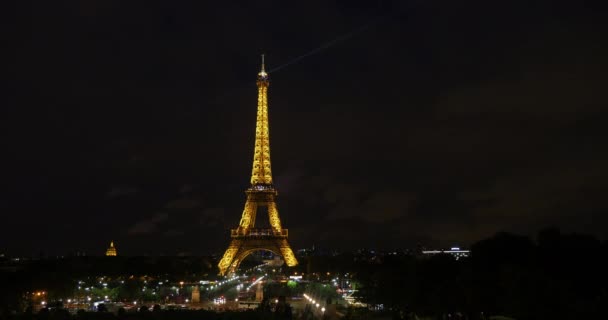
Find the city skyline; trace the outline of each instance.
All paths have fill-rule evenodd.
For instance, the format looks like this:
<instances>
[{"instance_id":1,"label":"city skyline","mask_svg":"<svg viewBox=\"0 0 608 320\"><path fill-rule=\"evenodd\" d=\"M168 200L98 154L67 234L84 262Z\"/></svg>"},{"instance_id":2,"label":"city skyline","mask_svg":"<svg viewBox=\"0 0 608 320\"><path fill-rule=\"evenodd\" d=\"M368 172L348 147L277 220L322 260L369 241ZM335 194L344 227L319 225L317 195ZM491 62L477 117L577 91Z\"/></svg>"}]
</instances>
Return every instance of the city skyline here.
<instances>
[{"instance_id":1,"label":"city skyline","mask_svg":"<svg viewBox=\"0 0 608 320\"><path fill-rule=\"evenodd\" d=\"M11 78L4 119L4 155L9 164L3 169L3 221L0 225L0 252L9 255L59 255L82 251L102 254L113 239L122 255L207 253L223 251L231 229L242 214L242 191L248 187L256 108L255 92L259 55L265 52L274 87L269 98L275 184L280 192L281 221L289 227L290 242L295 249L315 244L349 251L357 247L412 248L419 244L435 248L466 247L501 230L531 236L548 226L607 239L608 207L603 199L608 175L605 125L607 96L602 87L608 48L600 39L607 30L602 21L605 4L592 1L561 6L550 1L515 1L497 9L480 1L457 4L445 1L318 2L316 6L273 2L252 5L206 4L131 4L111 0L103 5L20 4L10 24L17 31L9 41L13 58L6 74Z\"/></svg>"}]
</instances>

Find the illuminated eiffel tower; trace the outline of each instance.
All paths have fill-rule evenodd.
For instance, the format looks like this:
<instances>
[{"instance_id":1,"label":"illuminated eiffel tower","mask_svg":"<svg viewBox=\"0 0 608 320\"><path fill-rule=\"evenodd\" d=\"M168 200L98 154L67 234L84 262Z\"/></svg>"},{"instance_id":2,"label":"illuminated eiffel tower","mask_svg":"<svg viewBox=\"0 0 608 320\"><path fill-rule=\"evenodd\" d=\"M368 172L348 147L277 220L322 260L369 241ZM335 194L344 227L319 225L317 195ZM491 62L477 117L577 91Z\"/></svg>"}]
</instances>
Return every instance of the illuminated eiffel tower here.
<instances>
[{"instance_id":1,"label":"illuminated eiffel tower","mask_svg":"<svg viewBox=\"0 0 608 320\"><path fill-rule=\"evenodd\" d=\"M277 191L273 185L271 169L267 93L269 85L269 78L264 66L264 58L262 54L262 65L257 77L258 97L254 156L250 187L245 192L247 197L241 220L237 229L231 229L231 242L218 265L220 274L234 273L243 259L253 252L259 250L266 250L282 256L288 266L294 266L298 263L291 248L287 242L288 230L282 228L276 203ZM263 206L267 208L271 229L256 229L255 224L257 208Z\"/></svg>"}]
</instances>

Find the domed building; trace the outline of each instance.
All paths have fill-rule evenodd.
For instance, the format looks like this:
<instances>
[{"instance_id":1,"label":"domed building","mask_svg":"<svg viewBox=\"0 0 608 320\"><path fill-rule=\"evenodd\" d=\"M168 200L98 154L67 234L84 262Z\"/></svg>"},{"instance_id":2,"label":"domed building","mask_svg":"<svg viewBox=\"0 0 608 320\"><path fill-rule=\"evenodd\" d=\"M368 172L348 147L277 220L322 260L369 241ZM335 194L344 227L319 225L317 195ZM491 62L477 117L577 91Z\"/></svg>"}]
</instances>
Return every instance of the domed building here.
<instances>
[{"instance_id":1,"label":"domed building","mask_svg":"<svg viewBox=\"0 0 608 320\"><path fill-rule=\"evenodd\" d=\"M115 242L111 241L110 246L106 251L106 256L117 256L117 251L114 245L114 243Z\"/></svg>"}]
</instances>

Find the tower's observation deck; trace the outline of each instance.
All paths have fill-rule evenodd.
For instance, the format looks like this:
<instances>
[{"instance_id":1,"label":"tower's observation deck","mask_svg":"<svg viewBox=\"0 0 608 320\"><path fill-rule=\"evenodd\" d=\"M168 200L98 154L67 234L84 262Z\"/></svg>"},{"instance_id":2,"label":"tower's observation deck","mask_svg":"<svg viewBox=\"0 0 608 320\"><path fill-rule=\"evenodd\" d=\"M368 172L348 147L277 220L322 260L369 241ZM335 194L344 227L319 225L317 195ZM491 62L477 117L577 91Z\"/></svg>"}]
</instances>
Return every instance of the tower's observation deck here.
<instances>
[{"instance_id":1,"label":"tower's observation deck","mask_svg":"<svg viewBox=\"0 0 608 320\"><path fill-rule=\"evenodd\" d=\"M273 237L288 238L288 229L275 230L271 229L260 229L254 228L256 229L243 230L235 229L231 229L231 237L233 238L254 237L258 237L262 238L267 237Z\"/></svg>"}]
</instances>

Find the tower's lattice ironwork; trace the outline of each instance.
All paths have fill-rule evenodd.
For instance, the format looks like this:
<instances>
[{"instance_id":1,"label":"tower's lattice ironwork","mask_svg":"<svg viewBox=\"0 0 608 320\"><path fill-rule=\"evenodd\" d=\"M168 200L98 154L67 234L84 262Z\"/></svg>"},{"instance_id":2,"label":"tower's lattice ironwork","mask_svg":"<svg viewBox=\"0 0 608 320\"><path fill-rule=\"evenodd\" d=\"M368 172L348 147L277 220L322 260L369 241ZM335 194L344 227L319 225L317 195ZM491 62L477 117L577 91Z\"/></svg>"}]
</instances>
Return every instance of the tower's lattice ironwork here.
<instances>
[{"instance_id":1,"label":"tower's lattice ironwork","mask_svg":"<svg viewBox=\"0 0 608 320\"><path fill-rule=\"evenodd\" d=\"M288 266L294 266L298 263L292 250L287 240L288 236L288 230L282 228L276 203L277 191L273 186L270 155L268 110L267 93L269 85L269 78L264 65L264 59L262 55L262 66L257 78L258 97L254 154L251 181L251 185L246 191L246 201L238 229L231 229L231 242L218 265L221 275L235 272L241 262L251 253L258 250L267 250L282 256ZM255 224L257 208L267 206L270 229L256 229Z\"/></svg>"}]
</instances>

